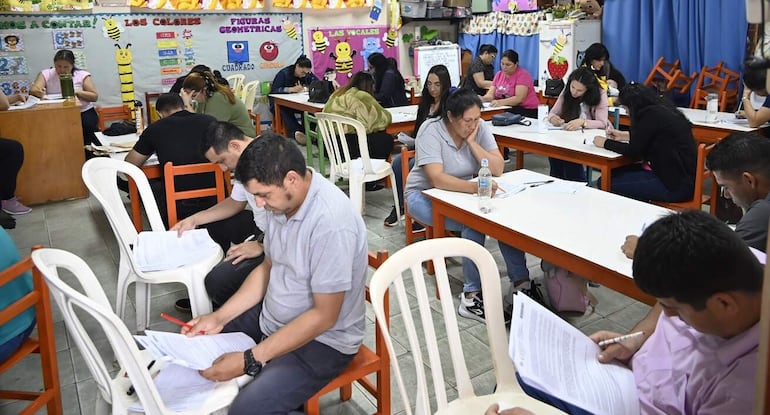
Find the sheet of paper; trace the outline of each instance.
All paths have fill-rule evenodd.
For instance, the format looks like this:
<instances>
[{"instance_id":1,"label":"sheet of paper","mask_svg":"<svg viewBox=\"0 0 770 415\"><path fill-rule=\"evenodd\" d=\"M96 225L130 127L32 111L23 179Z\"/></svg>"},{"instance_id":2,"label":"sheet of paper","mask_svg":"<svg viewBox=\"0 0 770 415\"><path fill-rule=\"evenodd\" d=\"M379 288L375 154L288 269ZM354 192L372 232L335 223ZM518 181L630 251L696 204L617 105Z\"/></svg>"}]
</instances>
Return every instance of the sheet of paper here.
<instances>
[{"instance_id":1,"label":"sheet of paper","mask_svg":"<svg viewBox=\"0 0 770 415\"><path fill-rule=\"evenodd\" d=\"M497 181L498 190L495 194L495 198L506 198L521 192L527 189L526 185L520 183L516 183L501 181Z\"/></svg>"},{"instance_id":2,"label":"sheet of paper","mask_svg":"<svg viewBox=\"0 0 770 415\"><path fill-rule=\"evenodd\" d=\"M147 231L139 233L134 249L134 254L138 267L143 271L153 271L174 269L192 263L205 256L211 255L212 251L220 249L218 245L213 241L205 229L195 229L183 233L180 238L176 231L156 232Z\"/></svg>"},{"instance_id":3,"label":"sheet of paper","mask_svg":"<svg viewBox=\"0 0 770 415\"><path fill-rule=\"evenodd\" d=\"M44 99L39 102L39 104L54 104L63 103L66 101L62 98L58 98L60 99Z\"/></svg>"},{"instance_id":4,"label":"sheet of paper","mask_svg":"<svg viewBox=\"0 0 770 415\"><path fill-rule=\"evenodd\" d=\"M233 352L242 352L256 344L249 336L240 332L209 335L199 335L190 337L177 333L145 330L145 336L134 336L142 345L151 344L147 349L151 352L156 359L161 359L177 365L197 370L203 370L209 368L214 360L226 353Z\"/></svg>"},{"instance_id":5,"label":"sheet of paper","mask_svg":"<svg viewBox=\"0 0 770 415\"><path fill-rule=\"evenodd\" d=\"M28 95L26 101L22 103L17 103L9 107L9 110L14 110L25 109L30 108L34 106L39 102L40 102L40 99L34 96L30 95Z\"/></svg>"},{"instance_id":6,"label":"sheet of paper","mask_svg":"<svg viewBox=\"0 0 770 415\"><path fill-rule=\"evenodd\" d=\"M537 191L541 192L554 193L573 194L586 186L587 184L586 182L582 182L563 180L559 180L557 179L552 182L532 187L531 188L532 191Z\"/></svg>"},{"instance_id":7,"label":"sheet of paper","mask_svg":"<svg viewBox=\"0 0 770 415\"><path fill-rule=\"evenodd\" d=\"M195 370L172 364L166 364L153 380L162 400L169 409L177 412L190 411L202 406L205 401L210 397L216 386L215 382L205 379ZM137 401L128 408L133 411L144 412L141 402Z\"/></svg>"},{"instance_id":8,"label":"sheet of paper","mask_svg":"<svg viewBox=\"0 0 770 415\"><path fill-rule=\"evenodd\" d=\"M63 98L62 94L58 93L60 94L45 94L44 96L44 100L56 100L63 99Z\"/></svg>"},{"instance_id":9,"label":"sheet of paper","mask_svg":"<svg viewBox=\"0 0 770 415\"><path fill-rule=\"evenodd\" d=\"M640 414L640 409L635 381L631 370L619 364L601 364L597 359L600 348L582 332L525 295L515 294L514 299L513 319L510 332L509 353L518 373L527 383L552 395L597 415L632 414Z\"/></svg>"}]
</instances>

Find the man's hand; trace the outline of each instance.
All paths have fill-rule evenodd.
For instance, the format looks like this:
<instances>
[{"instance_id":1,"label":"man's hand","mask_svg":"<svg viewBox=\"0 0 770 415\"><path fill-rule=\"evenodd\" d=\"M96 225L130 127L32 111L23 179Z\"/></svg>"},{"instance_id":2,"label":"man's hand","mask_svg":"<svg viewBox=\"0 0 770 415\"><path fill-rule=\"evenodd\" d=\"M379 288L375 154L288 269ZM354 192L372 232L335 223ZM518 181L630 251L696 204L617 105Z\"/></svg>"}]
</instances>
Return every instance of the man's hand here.
<instances>
[{"instance_id":1,"label":"man's hand","mask_svg":"<svg viewBox=\"0 0 770 415\"><path fill-rule=\"evenodd\" d=\"M235 265L246 259L255 258L262 254L264 251L262 244L255 241L249 241L231 247L227 252L223 261L232 261L232 264Z\"/></svg>"},{"instance_id":2,"label":"man's hand","mask_svg":"<svg viewBox=\"0 0 770 415\"><path fill-rule=\"evenodd\" d=\"M639 236L635 235L627 235L624 243L621 247L622 252L624 253L627 258L632 259L634 258L634 253L638 242Z\"/></svg>"},{"instance_id":3,"label":"man's hand","mask_svg":"<svg viewBox=\"0 0 770 415\"><path fill-rule=\"evenodd\" d=\"M602 363L606 363L617 360L627 365L631 358L641 347L646 339L645 336L638 336L615 343L609 345L600 352L597 359ZM589 337L596 343L621 336L619 333L607 331L598 331Z\"/></svg>"},{"instance_id":4,"label":"man's hand","mask_svg":"<svg viewBox=\"0 0 770 415\"><path fill-rule=\"evenodd\" d=\"M486 411L484 415L535 415L534 413L528 410L519 407L511 408L500 411L499 404L495 403L490 406Z\"/></svg>"},{"instance_id":5,"label":"man's hand","mask_svg":"<svg viewBox=\"0 0 770 415\"><path fill-rule=\"evenodd\" d=\"M196 222L193 215L182 220L176 223L170 230L174 230L177 231L179 238L186 230L194 230L197 226Z\"/></svg>"},{"instance_id":6,"label":"man's hand","mask_svg":"<svg viewBox=\"0 0 770 415\"><path fill-rule=\"evenodd\" d=\"M189 327L183 326L180 333L188 337L192 337L200 333L211 334L219 333L223 330L225 323L215 312L208 314L202 315L192 319L187 323Z\"/></svg>"},{"instance_id":7,"label":"man's hand","mask_svg":"<svg viewBox=\"0 0 770 415\"><path fill-rule=\"evenodd\" d=\"M211 367L200 372L203 377L209 380L216 381L227 381L244 374L244 361L243 352L230 352L222 355L213 362Z\"/></svg>"}]
</instances>

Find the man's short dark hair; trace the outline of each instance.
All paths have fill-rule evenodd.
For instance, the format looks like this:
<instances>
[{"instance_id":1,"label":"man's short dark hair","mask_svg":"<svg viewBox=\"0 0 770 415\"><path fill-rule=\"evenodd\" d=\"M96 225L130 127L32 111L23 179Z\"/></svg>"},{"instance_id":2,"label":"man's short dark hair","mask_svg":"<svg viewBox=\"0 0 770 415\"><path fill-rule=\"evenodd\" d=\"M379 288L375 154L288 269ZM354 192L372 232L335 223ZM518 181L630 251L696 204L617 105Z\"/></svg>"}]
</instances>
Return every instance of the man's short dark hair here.
<instances>
[{"instance_id":1,"label":"man's short dark hair","mask_svg":"<svg viewBox=\"0 0 770 415\"><path fill-rule=\"evenodd\" d=\"M184 102L179 94L171 93L162 93L157 99L155 105L157 112L168 112L184 108Z\"/></svg>"},{"instance_id":2,"label":"man's short dark hair","mask_svg":"<svg viewBox=\"0 0 770 415\"><path fill-rule=\"evenodd\" d=\"M479 51L479 55L486 53L497 54L498 50L494 45L488 44L484 44L480 46Z\"/></svg>"},{"instance_id":3,"label":"man's short dark hair","mask_svg":"<svg viewBox=\"0 0 770 415\"><path fill-rule=\"evenodd\" d=\"M770 138L749 132L736 132L717 142L707 157L706 166L709 170L716 171L730 178L736 178L744 172L748 172L754 175L759 175L770 180Z\"/></svg>"},{"instance_id":4,"label":"man's short dark hair","mask_svg":"<svg viewBox=\"0 0 770 415\"><path fill-rule=\"evenodd\" d=\"M304 177L306 170L306 162L299 148L290 140L278 134L270 132L261 135L249 144L241 155L235 170L235 178L245 185L249 180L257 180L260 184L282 186L284 178L290 171L294 171Z\"/></svg>"},{"instance_id":5,"label":"man's short dark hair","mask_svg":"<svg viewBox=\"0 0 770 415\"><path fill-rule=\"evenodd\" d=\"M245 141L246 139L242 131L236 126L231 123L223 121L217 121L210 124L201 142L201 153L205 154L211 147L217 155L227 150L228 145L231 140L238 140Z\"/></svg>"},{"instance_id":6,"label":"man's short dark hair","mask_svg":"<svg viewBox=\"0 0 770 415\"><path fill-rule=\"evenodd\" d=\"M719 292L739 291L749 293L760 293L762 289L763 267L743 240L726 225L706 212L694 210L664 216L648 227L639 238L633 259L633 275L636 285L644 292L657 298L672 298L681 303L687 304L701 311L710 297Z\"/></svg>"}]
</instances>

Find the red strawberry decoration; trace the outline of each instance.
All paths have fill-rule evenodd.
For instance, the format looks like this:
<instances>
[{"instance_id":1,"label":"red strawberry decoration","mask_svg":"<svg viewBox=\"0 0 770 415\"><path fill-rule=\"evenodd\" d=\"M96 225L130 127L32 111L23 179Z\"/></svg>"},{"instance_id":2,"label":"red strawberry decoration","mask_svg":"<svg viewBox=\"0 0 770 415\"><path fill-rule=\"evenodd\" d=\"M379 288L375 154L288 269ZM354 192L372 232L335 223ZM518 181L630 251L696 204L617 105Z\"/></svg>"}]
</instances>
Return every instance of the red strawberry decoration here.
<instances>
[{"instance_id":1,"label":"red strawberry decoration","mask_svg":"<svg viewBox=\"0 0 770 415\"><path fill-rule=\"evenodd\" d=\"M552 79L560 79L564 77L567 73L569 64L566 59L562 56L552 56L547 60L547 68L550 75Z\"/></svg>"}]
</instances>

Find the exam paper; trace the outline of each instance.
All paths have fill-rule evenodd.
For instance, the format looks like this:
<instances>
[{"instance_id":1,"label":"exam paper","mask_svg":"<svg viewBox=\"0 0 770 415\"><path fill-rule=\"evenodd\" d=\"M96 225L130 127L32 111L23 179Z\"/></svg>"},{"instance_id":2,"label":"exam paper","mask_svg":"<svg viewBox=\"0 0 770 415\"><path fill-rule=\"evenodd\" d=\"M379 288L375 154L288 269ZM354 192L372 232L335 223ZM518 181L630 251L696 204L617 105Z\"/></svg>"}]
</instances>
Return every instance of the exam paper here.
<instances>
[{"instance_id":1,"label":"exam paper","mask_svg":"<svg viewBox=\"0 0 770 415\"><path fill-rule=\"evenodd\" d=\"M619 364L601 364L597 358L600 348L593 341L580 331L527 296L516 294L514 298L513 318L510 332L509 353L518 373L527 383L556 397L597 415L640 414L640 409L635 381L631 370Z\"/></svg>"},{"instance_id":2,"label":"exam paper","mask_svg":"<svg viewBox=\"0 0 770 415\"><path fill-rule=\"evenodd\" d=\"M216 383L202 377L197 370L187 368L173 364L166 364L154 379L155 384L161 399L166 406L172 411L181 412L193 410L202 406L212 393L216 387ZM144 412L141 401L137 401L129 407L129 410L140 412Z\"/></svg>"},{"instance_id":3,"label":"exam paper","mask_svg":"<svg viewBox=\"0 0 770 415\"><path fill-rule=\"evenodd\" d=\"M35 96L29 95L26 100L25 102L12 105L7 109L12 110L17 110L30 108L37 104L41 100Z\"/></svg>"},{"instance_id":4,"label":"exam paper","mask_svg":"<svg viewBox=\"0 0 770 415\"><path fill-rule=\"evenodd\" d=\"M198 335L190 337L177 333L145 330L145 336L137 335L133 337L147 349L157 359L161 359L174 364L196 370L204 370L210 367L215 359L226 353L235 352L242 352L257 345L252 338L241 332L223 333L208 335Z\"/></svg>"},{"instance_id":5,"label":"exam paper","mask_svg":"<svg viewBox=\"0 0 770 415\"><path fill-rule=\"evenodd\" d=\"M211 238L205 229L197 229L184 232L180 237L176 231L155 232L151 231L145 231L138 234L134 249L134 255L137 265L141 271L154 271L174 269L195 262L201 258L212 254L212 250L221 249Z\"/></svg>"}]
</instances>

